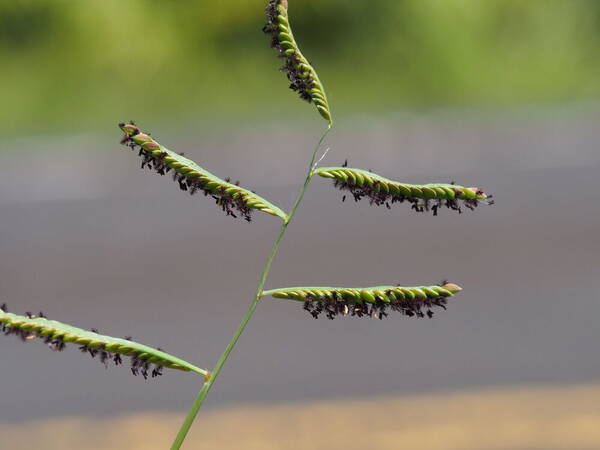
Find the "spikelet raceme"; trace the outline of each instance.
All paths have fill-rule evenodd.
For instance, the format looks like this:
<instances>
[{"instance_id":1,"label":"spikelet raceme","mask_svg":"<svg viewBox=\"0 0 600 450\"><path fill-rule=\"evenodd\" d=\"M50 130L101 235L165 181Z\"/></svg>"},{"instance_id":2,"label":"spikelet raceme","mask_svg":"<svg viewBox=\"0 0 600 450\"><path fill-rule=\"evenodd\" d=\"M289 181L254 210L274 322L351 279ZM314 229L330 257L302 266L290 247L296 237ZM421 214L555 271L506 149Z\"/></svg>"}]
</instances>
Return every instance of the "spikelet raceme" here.
<instances>
[{"instance_id":1,"label":"spikelet raceme","mask_svg":"<svg viewBox=\"0 0 600 450\"><path fill-rule=\"evenodd\" d=\"M7 335L14 335L25 341L41 339L54 351L63 351L68 343L77 345L82 352L87 353L94 358L98 355L98 360L106 366L111 362L117 365L122 364L122 357L129 357L131 362L131 372L135 375L141 375L145 379L162 375L163 368L192 372L208 377L210 373L185 361L159 350L134 342L129 338L121 339L99 334L95 329L88 331L46 318L41 312L37 316L27 312L25 316L9 313L5 304L0 307L0 331Z\"/></svg>"},{"instance_id":2,"label":"spikelet raceme","mask_svg":"<svg viewBox=\"0 0 600 450\"><path fill-rule=\"evenodd\" d=\"M434 315L432 308L439 307L446 309L447 299L453 296L462 290L458 285L444 281L440 285L411 287L393 286L382 286L363 288L325 287L293 287L264 291L262 295L276 298L300 301L304 302L304 308L316 319L323 313L330 319L340 316L348 316L367 317L383 319L388 316L388 312L395 311L409 317L422 318L426 316L430 318Z\"/></svg>"},{"instance_id":3,"label":"spikelet raceme","mask_svg":"<svg viewBox=\"0 0 600 450\"><path fill-rule=\"evenodd\" d=\"M333 179L335 187L351 194L356 202L366 197L371 204L379 206L384 205L389 209L391 204L408 202L412 205L412 209L418 212L432 211L433 215L438 215L439 209L445 207L462 213L463 207L473 210L483 202L490 205L494 203L492 196L475 187L465 187L454 184L434 184L416 185L398 182L383 177L369 171L343 166L341 167L325 167L317 169L314 173L322 177Z\"/></svg>"},{"instance_id":4,"label":"spikelet raceme","mask_svg":"<svg viewBox=\"0 0 600 450\"><path fill-rule=\"evenodd\" d=\"M134 123L120 123L119 127L125 133L121 143L137 151L142 159L142 168L153 170L162 175L172 172L174 180L178 183L181 190L194 194L201 191L206 195L210 195L227 215L234 217L238 214L250 223L252 210L258 210L285 220L288 216L279 208L253 192L232 183L228 180L222 180L185 157L165 148L147 134L143 133Z\"/></svg>"},{"instance_id":5,"label":"spikelet raceme","mask_svg":"<svg viewBox=\"0 0 600 450\"><path fill-rule=\"evenodd\" d=\"M302 53L293 35L289 20L288 9L288 0L270 0L266 10L267 23L262 30L272 38L271 45L285 61L281 69L286 73L290 83L290 89L296 91L302 99L314 103L321 116L331 124L333 119L325 91L316 71Z\"/></svg>"}]
</instances>

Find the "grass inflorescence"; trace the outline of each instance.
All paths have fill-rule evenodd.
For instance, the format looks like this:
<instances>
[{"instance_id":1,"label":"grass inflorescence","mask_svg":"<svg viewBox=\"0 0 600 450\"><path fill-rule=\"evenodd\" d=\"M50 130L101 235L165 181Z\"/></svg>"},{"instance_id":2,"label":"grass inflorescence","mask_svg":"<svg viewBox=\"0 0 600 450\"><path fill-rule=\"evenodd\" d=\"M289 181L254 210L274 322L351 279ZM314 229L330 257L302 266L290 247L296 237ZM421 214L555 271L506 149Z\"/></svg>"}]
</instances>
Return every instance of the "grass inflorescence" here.
<instances>
[{"instance_id":1,"label":"grass inflorescence","mask_svg":"<svg viewBox=\"0 0 600 450\"><path fill-rule=\"evenodd\" d=\"M235 218L240 217L249 222L252 218L252 210L258 210L279 217L285 220L286 216L282 210L251 191L240 187L239 182L231 183L229 179L223 180L215 176L184 156L171 151L161 145L133 123L120 123L119 127L124 133L121 143L137 151L142 160L141 167L153 170L162 176L172 172L172 179L177 182L181 190L186 191L193 195L199 192L212 197L216 203L227 215Z\"/></svg>"},{"instance_id":2,"label":"grass inflorescence","mask_svg":"<svg viewBox=\"0 0 600 450\"><path fill-rule=\"evenodd\" d=\"M464 208L473 210L483 202L489 205L494 204L492 197L479 188L459 186L453 183L447 184L440 183L436 184L414 185L391 180L366 170L346 167L347 163L340 167L323 167L314 172L322 177L333 179L336 188L350 194L356 202L366 198L371 205L386 206L389 210L394 203L410 203L413 210L420 212L432 212L434 216L438 215L439 208L446 208L462 213ZM342 200L346 199L345 193Z\"/></svg>"},{"instance_id":3,"label":"grass inflorescence","mask_svg":"<svg viewBox=\"0 0 600 450\"><path fill-rule=\"evenodd\" d=\"M132 341L130 337L123 339L102 335L95 329L88 331L49 319L41 312L36 315L28 312L23 316L9 313L5 303L0 308L0 330L6 335L15 335L24 342L40 338L52 351L63 351L69 343L77 345L80 351L98 359L106 367L111 363L122 365L124 356L130 358L132 375L140 375L145 379L162 375L163 368L167 368L196 373L207 376L208 372L180 359L166 353L159 349L155 349Z\"/></svg>"},{"instance_id":4,"label":"grass inflorescence","mask_svg":"<svg viewBox=\"0 0 600 450\"><path fill-rule=\"evenodd\" d=\"M288 0L270 0L266 10L267 22L262 31L271 36L271 45L285 61L280 70L286 73L290 84L290 88L298 93L301 99L314 103L321 116L331 124L332 120L331 112L324 88L315 70L301 52L296 42L289 22L288 7Z\"/></svg>"},{"instance_id":5,"label":"grass inflorescence","mask_svg":"<svg viewBox=\"0 0 600 450\"><path fill-rule=\"evenodd\" d=\"M388 316L388 312L398 312L404 316L420 318L428 317L432 318L434 314L432 309L436 307L446 309L447 299L462 290L458 285L444 281L440 285L432 286L407 287L397 286L383 286L363 288L315 287L297 287L278 289L264 292L263 295L283 299L295 300L304 302L304 309L310 313L315 319L324 313L329 320L341 316L368 317L382 319Z\"/></svg>"}]
</instances>

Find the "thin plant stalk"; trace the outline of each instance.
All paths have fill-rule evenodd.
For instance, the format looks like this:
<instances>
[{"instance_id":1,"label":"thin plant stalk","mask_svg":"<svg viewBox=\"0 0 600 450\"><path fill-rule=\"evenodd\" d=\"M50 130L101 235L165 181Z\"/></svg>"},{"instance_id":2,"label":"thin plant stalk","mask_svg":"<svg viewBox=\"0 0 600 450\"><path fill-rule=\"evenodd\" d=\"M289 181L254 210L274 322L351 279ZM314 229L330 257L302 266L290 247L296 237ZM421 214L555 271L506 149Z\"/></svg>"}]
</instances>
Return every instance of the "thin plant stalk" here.
<instances>
[{"instance_id":1,"label":"thin plant stalk","mask_svg":"<svg viewBox=\"0 0 600 450\"><path fill-rule=\"evenodd\" d=\"M262 296L262 293L274 259L278 251L281 242L289 225L294 217L303 199L307 189L314 174L314 167L317 154L324 140L331 128L330 124L327 129L323 134L320 139L312 154L304 183L287 217L283 222L263 269L254 297L238 328L234 334L225 350L219 359L214 369L203 385L186 417L170 450L179 450L187 436L190 429L209 392L250 320L254 313Z\"/></svg>"}]
</instances>

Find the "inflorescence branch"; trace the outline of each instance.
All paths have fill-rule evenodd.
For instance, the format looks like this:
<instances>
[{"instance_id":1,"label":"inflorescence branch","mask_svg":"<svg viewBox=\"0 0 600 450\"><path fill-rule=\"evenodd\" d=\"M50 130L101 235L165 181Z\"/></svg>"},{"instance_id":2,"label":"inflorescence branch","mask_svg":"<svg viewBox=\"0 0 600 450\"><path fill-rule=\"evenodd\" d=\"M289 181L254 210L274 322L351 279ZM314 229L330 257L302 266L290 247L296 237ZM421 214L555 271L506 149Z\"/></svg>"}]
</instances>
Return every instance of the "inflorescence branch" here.
<instances>
[{"instance_id":1,"label":"inflorescence branch","mask_svg":"<svg viewBox=\"0 0 600 450\"><path fill-rule=\"evenodd\" d=\"M412 209L418 212L432 212L435 217L440 209L444 207L462 213L463 207L472 210L484 203L490 205L494 204L492 197L479 188L459 186L453 183L447 184L440 183L436 184L416 185L397 182L365 170L346 167L347 161L343 167L326 167L315 170L315 174L325 178L333 179L335 188L350 194L356 202L366 198L371 205L381 206L385 205L389 210L393 204L406 202L412 204ZM347 198L345 193L341 200L343 201Z\"/></svg>"},{"instance_id":2,"label":"inflorescence branch","mask_svg":"<svg viewBox=\"0 0 600 450\"><path fill-rule=\"evenodd\" d=\"M270 0L266 10L267 22L262 31L271 36L271 46L277 51L279 56L285 60L281 70L286 73L292 90L297 92L301 99L314 103L320 115L332 125L332 115L325 91L316 71L302 53L293 35L289 21L288 8L288 0Z\"/></svg>"},{"instance_id":3,"label":"inflorescence branch","mask_svg":"<svg viewBox=\"0 0 600 450\"><path fill-rule=\"evenodd\" d=\"M253 192L238 186L239 182L231 183L229 179L222 180L185 157L169 150L161 145L133 123L120 123L119 127L124 133L121 143L137 151L142 159L141 167L150 169L163 176L172 171L173 180L177 182L181 190L186 191L193 195L200 191L214 199L216 203L227 215L235 218L239 216L250 223L252 210L258 210L285 220L287 216L281 209Z\"/></svg>"},{"instance_id":4,"label":"inflorescence branch","mask_svg":"<svg viewBox=\"0 0 600 450\"><path fill-rule=\"evenodd\" d=\"M132 341L130 337L123 339L102 335L95 329L88 331L49 319L41 312L36 315L29 312L22 316L9 313L5 303L0 308L0 331L6 335L13 335L25 342L36 339L42 339L52 351L63 351L69 343L79 346L80 351L88 354L94 359L97 355L99 360L106 368L110 362L121 366L123 357L129 357L131 362L131 372L135 375L141 375L145 380L150 376L154 378L162 375L163 368L174 369L189 372L194 372L207 377L208 372L180 359L166 353L159 349L155 349Z\"/></svg>"},{"instance_id":5,"label":"inflorescence branch","mask_svg":"<svg viewBox=\"0 0 600 450\"><path fill-rule=\"evenodd\" d=\"M458 285L444 281L440 285L432 286L405 287L399 286L383 286L364 288L316 287L295 287L272 290L263 292L262 296L271 296L275 298L300 301L304 302L304 308L316 319L323 313L330 319L340 316L368 317L382 319L388 316L389 311L398 312L404 316L420 318L434 316L433 308L438 307L446 309L447 300L462 290Z\"/></svg>"}]
</instances>

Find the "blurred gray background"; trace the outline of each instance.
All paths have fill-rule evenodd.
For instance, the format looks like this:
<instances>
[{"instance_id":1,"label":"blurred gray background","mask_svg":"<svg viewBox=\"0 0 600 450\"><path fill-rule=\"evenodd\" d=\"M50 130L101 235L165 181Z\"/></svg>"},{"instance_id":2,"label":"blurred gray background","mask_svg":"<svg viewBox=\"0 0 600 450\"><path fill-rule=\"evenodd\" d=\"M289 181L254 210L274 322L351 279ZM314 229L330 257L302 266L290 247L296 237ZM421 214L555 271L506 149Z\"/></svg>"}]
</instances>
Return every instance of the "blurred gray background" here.
<instances>
[{"instance_id":1,"label":"blurred gray background","mask_svg":"<svg viewBox=\"0 0 600 450\"><path fill-rule=\"evenodd\" d=\"M265 298L208 400L208 408L243 402L273 402L464 389L480 386L564 384L597 380L600 366L596 353L600 312L598 283L600 162L599 109L582 105L544 110L522 109L515 113L466 113L462 111L344 118L324 146L332 148L322 165L339 165L347 157L351 166L369 168L386 176L415 183L456 180L459 184L479 186L494 194L498 204L460 215L444 209L438 217L416 213L403 204L390 210L347 201L324 179L315 179L295 221L289 229L268 282L269 289L291 285L323 285L431 284L448 277L466 289L432 320L412 320L393 315L384 321L365 319L313 320L297 303ZM0 157L0 296L14 312L43 310L49 317L119 336L132 335L135 339L187 358L204 367L212 367L246 309L279 223L275 218L257 213L252 224L227 217L203 196L189 197L167 178L140 169L137 155L118 145L119 129L113 133L2 140ZM0 421L9 422L67 414L105 415L150 409L184 411L200 381L189 374L171 373L152 382L130 376L126 367L104 369L96 362L72 349L56 355L40 343L21 344L14 338L0 339L2 377ZM321 129L316 122L274 122L257 125L237 125L234 134L199 126L195 132L152 122L140 125L173 150L182 151L221 177L230 176L287 209L304 177L305 163Z\"/></svg>"},{"instance_id":2,"label":"blurred gray background","mask_svg":"<svg viewBox=\"0 0 600 450\"><path fill-rule=\"evenodd\" d=\"M345 162L411 183L455 182L494 193L498 204L461 215L445 210L437 217L414 213L406 204L389 210L346 201L328 180L315 179L275 261L267 288L302 285L434 284L447 277L465 290L432 320L312 319L297 303L265 298L206 402L208 411L193 429L189 447L271 450L398 449L400 445L416 450L551 449L600 449L600 363L598 359L600 186L600 3L596 0L364 0L305 0L289 4L295 37L324 82L337 124L325 144L330 150L322 165L337 165ZM251 224L227 217L204 196L189 197L167 178L139 170L139 157L120 145L116 123L132 119L169 148L184 153L218 176L231 177L288 210L304 177L308 157L325 125L310 105L302 104L291 91L262 29L266 0L129 1L0 0L0 301L18 313L43 311L51 318L159 347L211 369L245 312L279 225L278 219L258 213ZM150 381L132 377L127 367L105 369L75 348L55 355L41 343L0 337L0 448L150 450L166 448L201 381L188 373L171 373Z\"/></svg>"}]
</instances>

